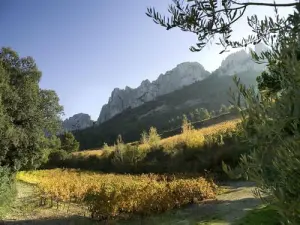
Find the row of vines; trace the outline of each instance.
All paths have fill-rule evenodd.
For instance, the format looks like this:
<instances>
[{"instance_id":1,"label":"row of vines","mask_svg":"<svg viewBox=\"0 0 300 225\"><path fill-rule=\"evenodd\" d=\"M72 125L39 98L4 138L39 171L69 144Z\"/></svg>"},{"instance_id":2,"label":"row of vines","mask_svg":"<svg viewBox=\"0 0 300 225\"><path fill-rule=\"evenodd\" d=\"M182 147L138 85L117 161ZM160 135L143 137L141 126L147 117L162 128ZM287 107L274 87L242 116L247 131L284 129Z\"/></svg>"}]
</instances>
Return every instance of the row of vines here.
<instances>
[{"instance_id":1,"label":"row of vines","mask_svg":"<svg viewBox=\"0 0 300 225\"><path fill-rule=\"evenodd\" d=\"M159 213L186 205L192 203L215 197L216 187L214 183L203 178L189 178L148 174L139 176L125 175L103 174L87 172L82 172L75 170L68 170L55 169L51 170L45 170L26 172L19 172L17 178L22 181L34 184L38 187L40 198L49 199L59 202L70 202L82 204L87 207L92 217L101 220L138 215L144 216Z\"/></svg>"}]
</instances>

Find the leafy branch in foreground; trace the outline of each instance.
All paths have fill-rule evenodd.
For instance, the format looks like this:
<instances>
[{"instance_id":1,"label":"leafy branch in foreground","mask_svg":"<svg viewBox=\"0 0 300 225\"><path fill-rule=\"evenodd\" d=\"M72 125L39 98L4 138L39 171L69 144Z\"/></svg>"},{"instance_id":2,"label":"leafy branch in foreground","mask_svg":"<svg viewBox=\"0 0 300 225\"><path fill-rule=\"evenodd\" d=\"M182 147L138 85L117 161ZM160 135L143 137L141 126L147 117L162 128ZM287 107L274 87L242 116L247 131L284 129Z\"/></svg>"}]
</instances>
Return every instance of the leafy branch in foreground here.
<instances>
[{"instance_id":1,"label":"leafy branch in foreground","mask_svg":"<svg viewBox=\"0 0 300 225\"><path fill-rule=\"evenodd\" d=\"M250 44L256 44L267 40L270 35L276 35L285 26L289 26L291 21L279 17L278 10L279 7L299 7L299 2L273 3L266 3L265 1L251 2L239 2L235 0L188 0L187 2L180 0L173 0L173 4L169 5L168 11L171 16L167 17L156 11L155 7L151 7L147 9L146 15L153 19L154 22L164 27L168 30L175 28L178 28L186 32L190 32L198 36L198 43L194 46L190 47L190 50L194 52L201 51L205 46L216 38L219 38L220 43L224 48L221 53L223 53L229 47L235 48L242 47L246 47ZM274 22L273 18L266 16L264 20L259 21L256 15L247 18L248 24L251 27L254 34L242 39L241 41L232 41L231 37L232 31L232 25L244 16L245 12L248 8L253 6L264 7L274 7L277 22Z\"/></svg>"},{"instance_id":2,"label":"leafy branch in foreground","mask_svg":"<svg viewBox=\"0 0 300 225\"><path fill-rule=\"evenodd\" d=\"M287 26L277 34L277 40L272 40L271 51L262 53L260 57L253 52L254 59L259 60L266 60L268 63L268 70L263 78L269 80L264 82L266 89L262 92L255 92L254 88L248 89L235 79L240 94L245 101L245 110L241 111L242 119L241 127L242 133L242 137L249 147L249 153L241 158L239 166L235 171L224 165L224 170L233 175L237 172L237 174L242 173L251 180L256 182L258 188L256 192L257 196L269 196L268 202L275 206L282 217L283 224L300 224L300 218L299 203L300 197L299 192L300 184L299 180L300 160L299 144L300 136L300 106L299 102L300 94L300 85L299 34L298 29L300 18L298 10L294 14L289 16L287 20L291 22L291 26Z\"/></svg>"},{"instance_id":3,"label":"leafy branch in foreground","mask_svg":"<svg viewBox=\"0 0 300 225\"><path fill-rule=\"evenodd\" d=\"M192 32L198 36L197 47L192 47L191 51L201 51L209 41L220 35L220 42L224 47L224 51L229 47L245 47L249 44L255 44L262 41L269 46L270 50L263 52L259 55L252 51L252 58L258 63L267 62L267 69L258 80L259 92L253 87L248 89L235 78L239 92L234 100L238 109L241 113L242 121L240 125L241 139L249 145L249 152L240 159L239 165L234 171L224 164L224 170L231 175L243 175L250 180L255 181L258 187L256 193L260 196L268 196L268 202L275 206L282 217L280 221L284 224L300 224L300 178L300 151L300 106L299 102L300 96L300 37L299 33L300 17L300 1L295 1L291 3L286 2L281 4L260 2L248 2L242 3L232 0L208 0L190 1L186 3L177 0L169 7L169 11L173 16L166 18L152 9L148 9L147 15L153 18L155 22L169 29L177 27L184 31ZM266 16L264 20L259 21L256 15L247 18L248 24L252 29L253 34L239 42L231 40L232 25L241 18L249 6L268 7L274 7L275 13L275 19ZM295 11L286 18L279 16L278 7L294 7Z\"/></svg>"}]
</instances>

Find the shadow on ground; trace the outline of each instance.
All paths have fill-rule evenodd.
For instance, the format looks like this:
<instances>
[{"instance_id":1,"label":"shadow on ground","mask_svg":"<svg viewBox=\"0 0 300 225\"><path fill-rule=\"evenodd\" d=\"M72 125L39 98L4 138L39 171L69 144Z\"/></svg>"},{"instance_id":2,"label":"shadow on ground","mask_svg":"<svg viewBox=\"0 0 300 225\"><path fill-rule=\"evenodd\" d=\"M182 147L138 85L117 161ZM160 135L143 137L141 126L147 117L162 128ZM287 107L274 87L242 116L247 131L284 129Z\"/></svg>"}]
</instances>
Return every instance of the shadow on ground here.
<instances>
[{"instance_id":1,"label":"shadow on ground","mask_svg":"<svg viewBox=\"0 0 300 225\"><path fill-rule=\"evenodd\" d=\"M101 224L97 222L84 217L78 216L69 216L71 217L55 218L47 218L31 220L27 220L9 221L4 221L0 222L0 225L78 225Z\"/></svg>"},{"instance_id":2,"label":"shadow on ground","mask_svg":"<svg viewBox=\"0 0 300 225\"><path fill-rule=\"evenodd\" d=\"M216 200L197 205L192 205L180 210L175 210L159 215L144 218L136 217L126 221L109 221L111 222L103 221L101 222L92 220L84 217L76 216L69 217L48 219L32 220L6 221L3 221L0 225L55 225L94 225L99 224L122 225L169 225L173 224L182 225L220 225L235 224L235 221L246 215L247 211L254 208L259 204L259 200L254 198L243 198L245 199L231 200Z\"/></svg>"},{"instance_id":3,"label":"shadow on ground","mask_svg":"<svg viewBox=\"0 0 300 225\"><path fill-rule=\"evenodd\" d=\"M253 184L248 182L233 182L224 184L226 189L225 193L218 195L216 200L206 201L200 204L194 204L181 209L176 210L145 218L135 217L125 221L106 221L99 222L80 215L84 215L80 209L78 212L76 206L73 213L63 211L61 208L57 210L53 208L47 209L34 206L29 199L34 200L34 191L31 186L23 183L19 183L19 193L11 214L6 217L1 223L0 219L0 225L74 225L94 225L98 224L113 225L183 225L228 225L232 224L237 225L236 221L245 216L247 212L261 204L261 201L253 196ZM24 200L29 200L26 204Z\"/></svg>"}]
</instances>

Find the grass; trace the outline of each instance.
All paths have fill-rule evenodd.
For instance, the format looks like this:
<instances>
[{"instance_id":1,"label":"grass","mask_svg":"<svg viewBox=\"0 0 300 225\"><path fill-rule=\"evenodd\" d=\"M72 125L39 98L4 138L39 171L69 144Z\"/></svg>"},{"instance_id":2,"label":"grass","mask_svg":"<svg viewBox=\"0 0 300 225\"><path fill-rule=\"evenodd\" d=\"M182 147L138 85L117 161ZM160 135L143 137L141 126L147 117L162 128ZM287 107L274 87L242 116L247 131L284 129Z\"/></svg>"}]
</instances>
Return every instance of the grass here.
<instances>
[{"instance_id":1,"label":"grass","mask_svg":"<svg viewBox=\"0 0 300 225\"><path fill-rule=\"evenodd\" d=\"M226 178L221 166L223 161L229 165L234 167L237 163L241 154L248 150L244 143L239 143L239 131L236 125L241 121L238 119L233 119L199 129L192 128L189 123L183 124L182 133L174 136L162 139L156 132L151 132L151 127L148 134L143 133L141 140L125 144L121 139L118 139L114 145L110 146L105 144L102 149L77 152L70 155L62 160L49 161L43 168L45 169L60 168L69 168L110 173L128 173L132 174L153 173L167 174L178 173L205 174L207 170L216 174L222 179Z\"/></svg>"},{"instance_id":2,"label":"grass","mask_svg":"<svg viewBox=\"0 0 300 225\"><path fill-rule=\"evenodd\" d=\"M192 144L194 148L195 147L199 146L199 147L203 145L204 138L215 134L226 134L226 132L230 131L234 131L238 122L240 122L239 118L233 120L227 121L214 125L189 132L188 135L184 134L184 133L163 139L159 141L158 145L163 147L165 149L172 149L177 145L181 143L185 143ZM74 156L102 156L103 154L103 150L114 150L114 146L110 146L108 147L96 150L88 150L80 152L73 153ZM141 150L146 150L150 147L144 144L139 144L138 147Z\"/></svg>"},{"instance_id":3,"label":"grass","mask_svg":"<svg viewBox=\"0 0 300 225\"><path fill-rule=\"evenodd\" d=\"M98 149L94 150L88 150L77 152L72 153L72 155L77 156L87 156L85 157L92 156L101 156L103 153L102 149Z\"/></svg>"},{"instance_id":4,"label":"grass","mask_svg":"<svg viewBox=\"0 0 300 225\"><path fill-rule=\"evenodd\" d=\"M9 210L6 211L2 218L5 222L6 220L13 221L24 221L22 220L36 221L28 224L41 224L49 218L53 218L57 222L68 218L68 220L75 216L77 221L79 217L83 220L83 216L85 212L82 208L76 205L62 204L64 203L59 204L59 208L57 210L56 205L54 207L50 207L47 205L40 205L40 197L35 185L26 183L24 182L18 181L16 182L17 196L16 194L14 200L9 206ZM23 224L20 222L16 222L16 224ZM52 224L57 224L54 220ZM76 224L80 223L73 223ZM41 221L41 223L38 222Z\"/></svg>"},{"instance_id":5,"label":"grass","mask_svg":"<svg viewBox=\"0 0 300 225\"><path fill-rule=\"evenodd\" d=\"M236 223L233 225L280 225L280 221L279 223L280 218L279 214L270 206L262 206L258 208L253 210L252 210L244 217Z\"/></svg>"},{"instance_id":6,"label":"grass","mask_svg":"<svg viewBox=\"0 0 300 225\"><path fill-rule=\"evenodd\" d=\"M11 209L11 206L16 195L16 190L13 185L12 186L8 188L5 192L0 194L0 219L4 217Z\"/></svg>"}]
</instances>

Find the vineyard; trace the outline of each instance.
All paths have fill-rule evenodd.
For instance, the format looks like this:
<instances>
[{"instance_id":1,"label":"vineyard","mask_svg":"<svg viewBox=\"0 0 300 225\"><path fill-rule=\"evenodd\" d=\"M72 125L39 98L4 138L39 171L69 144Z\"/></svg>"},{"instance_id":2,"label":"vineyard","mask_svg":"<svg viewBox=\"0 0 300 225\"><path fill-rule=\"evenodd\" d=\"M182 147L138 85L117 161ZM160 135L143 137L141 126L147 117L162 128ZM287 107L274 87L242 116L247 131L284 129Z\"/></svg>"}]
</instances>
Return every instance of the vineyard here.
<instances>
[{"instance_id":1,"label":"vineyard","mask_svg":"<svg viewBox=\"0 0 300 225\"><path fill-rule=\"evenodd\" d=\"M201 177L195 178L188 178L183 176L167 175L169 176L149 174L137 176L126 175L103 174L88 172L81 172L77 170L68 170L54 169L52 170L46 170L23 172L17 173L17 179L37 186L40 198L46 200L52 204L55 202L70 202L80 204L88 208L91 217L98 219L108 219L126 217L134 215L140 215L142 216L160 213L192 203L198 202L207 199L215 198L217 186L212 182Z\"/></svg>"}]
</instances>

